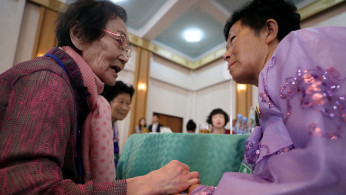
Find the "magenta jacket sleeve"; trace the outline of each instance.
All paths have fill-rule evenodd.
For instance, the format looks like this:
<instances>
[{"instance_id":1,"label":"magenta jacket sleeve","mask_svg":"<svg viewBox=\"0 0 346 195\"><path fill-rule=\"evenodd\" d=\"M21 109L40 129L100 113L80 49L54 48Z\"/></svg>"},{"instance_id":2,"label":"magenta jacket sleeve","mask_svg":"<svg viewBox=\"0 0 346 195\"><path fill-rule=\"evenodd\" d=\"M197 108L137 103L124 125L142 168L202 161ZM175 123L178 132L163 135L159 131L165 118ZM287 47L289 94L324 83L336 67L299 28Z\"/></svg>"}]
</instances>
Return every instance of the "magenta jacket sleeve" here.
<instances>
[{"instance_id":1,"label":"magenta jacket sleeve","mask_svg":"<svg viewBox=\"0 0 346 195\"><path fill-rule=\"evenodd\" d=\"M126 194L126 184L125 180L105 183L94 183L90 181L85 184L77 184L67 177L75 171L75 163L76 115L76 107L72 89L69 83L68 77L53 71L42 70L33 72L29 74L24 74L14 79L9 75L16 71L22 71L19 69L8 71L0 75L0 99L1 103L0 126L0 194L91 194L107 192L117 194Z\"/></svg>"}]
</instances>

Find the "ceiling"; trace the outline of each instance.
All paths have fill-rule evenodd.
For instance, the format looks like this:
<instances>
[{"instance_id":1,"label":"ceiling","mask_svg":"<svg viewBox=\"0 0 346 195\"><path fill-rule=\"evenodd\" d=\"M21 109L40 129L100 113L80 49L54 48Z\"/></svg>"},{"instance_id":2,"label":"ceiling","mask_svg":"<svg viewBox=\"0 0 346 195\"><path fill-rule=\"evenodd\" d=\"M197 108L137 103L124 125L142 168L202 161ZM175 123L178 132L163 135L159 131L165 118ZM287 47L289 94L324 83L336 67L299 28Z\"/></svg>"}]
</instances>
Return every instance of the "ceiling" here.
<instances>
[{"instance_id":1,"label":"ceiling","mask_svg":"<svg viewBox=\"0 0 346 195\"><path fill-rule=\"evenodd\" d=\"M223 34L223 28L226 21L233 11L234 11L250 0L124 0L116 2L127 10L128 17L127 25L129 33L146 40L193 63L198 61L211 54L225 48L226 44ZM184 31L190 28L198 29L202 32L202 36L200 42L187 42L183 36ZM315 0L292 0L299 9Z\"/></svg>"},{"instance_id":2,"label":"ceiling","mask_svg":"<svg viewBox=\"0 0 346 195\"><path fill-rule=\"evenodd\" d=\"M204 0L133 0L124 0L117 3L126 9L128 14L128 20L127 25L130 33L134 34L142 38L146 39L159 46L183 57L191 61L195 61L216 50L225 47L225 40L223 36L223 27L225 22L233 9L240 6L239 0L216 0L212 1ZM202 36L200 42L187 42L183 36L183 32L189 28L198 29L202 32Z\"/></svg>"},{"instance_id":3,"label":"ceiling","mask_svg":"<svg viewBox=\"0 0 346 195\"><path fill-rule=\"evenodd\" d=\"M225 47L226 43L223 34L223 28L226 20L231 15L233 11L240 7L250 0L123 0L115 2L124 7L128 15L128 19L127 24L130 35L130 40L132 44L141 46L145 45L153 52L188 68L195 69L221 57L225 51ZM202 36L200 42L189 42L185 41L182 35L184 31L189 28L198 29L202 31ZM321 3L326 0L290 0L299 8L304 9L314 4ZM75 0L58 0L68 4Z\"/></svg>"}]
</instances>

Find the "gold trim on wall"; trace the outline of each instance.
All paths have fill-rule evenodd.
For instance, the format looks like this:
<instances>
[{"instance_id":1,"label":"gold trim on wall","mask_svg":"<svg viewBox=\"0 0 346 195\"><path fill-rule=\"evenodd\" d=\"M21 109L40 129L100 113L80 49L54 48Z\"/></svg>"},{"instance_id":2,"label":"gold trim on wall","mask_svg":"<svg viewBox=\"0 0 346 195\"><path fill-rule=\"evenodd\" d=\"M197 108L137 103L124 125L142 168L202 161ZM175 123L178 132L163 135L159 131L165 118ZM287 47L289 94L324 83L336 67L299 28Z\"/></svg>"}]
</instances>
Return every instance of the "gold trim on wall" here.
<instances>
[{"instance_id":1,"label":"gold trim on wall","mask_svg":"<svg viewBox=\"0 0 346 195\"><path fill-rule=\"evenodd\" d=\"M212 62L218 59L223 56L226 51L226 49L224 48L220 49L213 53L206 56L195 62L192 62L187 59L173 53L154 44L149 41L139 37L130 33L129 34L129 38L131 43L135 45L148 50L160 56L176 63L192 70L199 68Z\"/></svg>"},{"instance_id":2,"label":"gold trim on wall","mask_svg":"<svg viewBox=\"0 0 346 195\"><path fill-rule=\"evenodd\" d=\"M33 49L32 58L43 55L49 50L56 45L57 40L55 32L56 25L55 24L56 19L58 15L56 11L42 7L40 9L40 13L39 22L37 26L37 31L35 39L35 41Z\"/></svg>"},{"instance_id":3,"label":"gold trim on wall","mask_svg":"<svg viewBox=\"0 0 346 195\"><path fill-rule=\"evenodd\" d=\"M317 0L312 3L302 8L297 11L301 16L301 20L307 19L308 18L316 14L334 6L345 1L346 0Z\"/></svg>"},{"instance_id":4,"label":"gold trim on wall","mask_svg":"<svg viewBox=\"0 0 346 195\"><path fill-rule=\"evenodd\" d=\"M153 53L173 62L189 69L194 70L202 67L210 63L223 57L224 53L227 52L225 48L220 49L204 57L197 61L193 62L185 58L171 52L156 45L145 39L139 37L129 33L129 38L131 43L152 52ZM306 19L320 12L346 1L346 0L317 0L298 10L298 12L301 16L301 20ZM67 6L66 4L61 2L57 0L29 0L32 2L39 4L48 8L56 11L60 11L64 10Z\"/></svg>"},{"instance_id":5,"label":"gold trim on wall","mask_svg":"<svg viewBox=\"0 0 346 195\"><path fill-rule=\"evenodd\" d=\"M60 12L67 8L67 4L64 3L58 0L30 0L30 1L46 7L47 8L51 9L55 11Z\"/></svg>"},{"instance_id":6,"label":"gold trim on wall","mask_svg":"<svg viewBox=\"0 0 346 195\"><path fill-rule=\"evenodd\" d=\"M36 29L36 33L34 45L32 53L32 59L36 57L37 57L38 50L40 39L43 23L44 18L46 9L45 7L41 6L40 9L39 19L38 24Z\"/></svg>"},{"instance_id":7,"label":"gold trim on wall","mask_svg":"<svg viewBox=\"0 0 346 195\"><path fill-rule=\"evenodd\" d=\"M152 52L160 56L170 60L176 63L185 67L189 68L191 62L188 60L175 54L160 47L156 45L145 39L139 37L130 33L129 34L129 39L131 43L132 44L147 50Z\"/></svg>"},{"instance_id":8,"label":"gold trim on wall","mask_svg":"<svg viewBox=\"0 0 346 195\"><path fill-rule=\"evenodd\" d=\"M136 133L135 130L136 127L140 118L142 117L146 118L147 103L147 99L149 86L149 80L150 64L151 52L142 48L138 47L136 49L136 68L134 74L135 74L134 79L133 85L135 89L135 92L132 98L131 112L130 121L129 131L129 135ZM146 85L146 89L139 89L139 84L143 84Z\"/></svg>"}]
</instances>

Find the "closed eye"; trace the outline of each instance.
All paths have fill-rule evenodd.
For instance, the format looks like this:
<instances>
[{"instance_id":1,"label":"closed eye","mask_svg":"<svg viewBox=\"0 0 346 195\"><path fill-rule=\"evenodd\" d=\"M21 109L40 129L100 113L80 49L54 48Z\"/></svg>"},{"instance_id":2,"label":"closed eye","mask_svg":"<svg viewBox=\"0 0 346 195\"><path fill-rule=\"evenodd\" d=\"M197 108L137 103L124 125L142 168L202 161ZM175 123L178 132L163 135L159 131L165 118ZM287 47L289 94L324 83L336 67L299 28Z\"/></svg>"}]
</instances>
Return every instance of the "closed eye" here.
<instances>
[{"instance_id":1,"label":"closed eye","mask_svg":"<svg viewBox=\"0 0 346 195\"><path fill-rule=\"evenodd\" d=\"M232 36L230 40L232 42L236 36Z\"/></svg>"},{"instance_id":2,"label":"closed eye","mask_svg":"<svg viewBox=\"0 0 346 195\"><path fill-rule=\"evenodd\" d=\"M120 39L116 39L118 38L114 39L121 45L122 45L122 40Z\"/></svg>"},{"instance_id":3,"label":"closed eye","mask_svg":"<svg viewBox=\"0 0 346 195\"><path fill-rule=\"evenodd\" d=\"M116 35L112 37L121 45L122 43L121 36L118 34L114 34L112 35Z\"/></svg>"}]
</instances>

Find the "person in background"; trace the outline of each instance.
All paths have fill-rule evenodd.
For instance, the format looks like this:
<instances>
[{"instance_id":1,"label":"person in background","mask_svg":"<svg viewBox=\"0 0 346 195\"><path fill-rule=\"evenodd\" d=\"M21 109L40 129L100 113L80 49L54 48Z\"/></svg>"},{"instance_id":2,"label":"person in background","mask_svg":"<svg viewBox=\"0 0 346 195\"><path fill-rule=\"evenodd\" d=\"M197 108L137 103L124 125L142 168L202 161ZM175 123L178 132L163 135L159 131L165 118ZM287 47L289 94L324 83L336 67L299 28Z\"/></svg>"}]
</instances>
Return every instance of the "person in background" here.
<instances>
[{"instance_id":1,"label":"person in background","mask_svg":"<svg viewBox=\"0 0 346 195\"><path fill-rule=\"evenodd\" d=\"M154 113L152 117L152 124L150 124L148 128L149 130L149 132L153 132L158 133L160 132L160 129L163 125L159 123L159 115L155 113Z\"/></svg>"},{"instance_id":2,"label":"person in background","mask_svg":"<svg viewBox=\"0 0 346 195\"><path fill-rule=\"evenodd\" d=\"M135 90L134 90L133 86L125 84L124 82L120 81L116 81L115 85L113 86L105 85L104 88L103 92L100 94L109 102L111 110L111 117L113 133L114 158L115 170L117 167L117 165L120 153L119 152L119 129L117 123L117 121L122 121L120 120L126 119L125 118L130 110L131 106L132 98L133 95Z\"/></svg>"},{"instance_id":3,"label":"person in background","mask_svg":"<svg viewBox=\"0 0 346 195\"><path fill-rule=\"evenodd\" d=\"M186 125L187 133L195 133L196 128L196 124L191 118L187 123Z\"/></svg>"},{"instance_id":4,"label":"person in background","mask_svg":"<svg viewBox=\"0 0 346 195\"><path fill-rule=\"evenodd\" d=\"M148 131L147 128L146 119L143 117L139 119L138 124L136 127L136 132L137 134L144 133L147 131Z\"/></svg>"},{"instance_id":5,"label":"person in background","mask_svg":"<svg viewBox=\"0 0 346 195\"><path fill-rule=\"evenodd\" d=\"M217 108L213 110L212 110L208 117L206 121L207 123L212 125L212 129L211 133L218 134L230 134L230 130L229 129L225 129L225 127L229 121L229 117L227 113L223 110L221 108Z\"/></svg>"},{"instance_id":6,"label":"person in background","mask_svg":"<svg viewBox=\"0 0 346 195\"><path fill-rule=\"evenodd\" d=\"M0 194L154 194L175 194L185 190L191 185L199 183L198 172L191 172L188 166L178 161L172 161L161 168L145 175L124 180L116 180L114 163L110 104L100 95L105 84L113 86L119 73L128 61L131 55L125 22L127 18L126 12L122 7L105 0L78 0L68 5L67 9L59 14L57 21L56 35L58 40L58 47L54 47L43 56L16 65L0 75Z\"/></svg>"},{"instance_id":7,"label":"person in background","mask_svg":"<svg viewBox=\"0 0 346 195\"><path fill-rule=\"evenodd\" d=\"M225 25L224 34L227 41L227 48L224 58L228 63L230 73L236 82L250 84L258 86L258 98L260 114L259 124L249 137L245 145L244 162L250 168L251 174L229 172L224 174L216 189L211 186L197 186L190 194L272 194L312 194L316 195L333 194L345 194L346 190L346 101L345 68L346 54L346 27L318 27L299 30L300 26L300 16L296 11L296 7L287 1L281 0L252 0L241 9L235 11Z\"/></svg>"}]
</instances>

